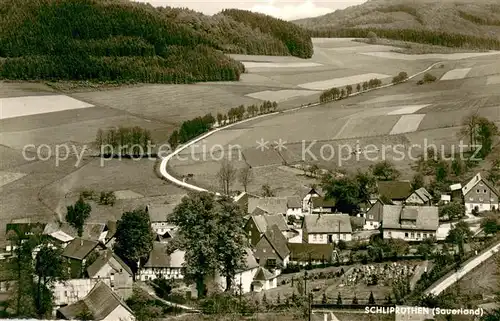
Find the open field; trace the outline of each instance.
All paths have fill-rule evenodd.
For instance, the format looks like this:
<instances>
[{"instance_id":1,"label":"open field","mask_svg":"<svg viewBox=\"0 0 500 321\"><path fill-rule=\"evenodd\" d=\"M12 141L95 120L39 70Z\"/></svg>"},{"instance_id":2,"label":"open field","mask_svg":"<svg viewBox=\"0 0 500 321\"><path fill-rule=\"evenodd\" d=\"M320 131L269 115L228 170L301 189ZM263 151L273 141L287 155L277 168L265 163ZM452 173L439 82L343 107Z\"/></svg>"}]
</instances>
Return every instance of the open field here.
<instances>
[{"instance_id":1,"label":"open field","mask_svg":"<svg viewBox=\"0 0 500 321\"><path fill-rule=\"evenodd\" d=\"M451 80L462 79L466 77L469 72L470 72L471 68L464 68L462 69L454 69L450 71L449 71L439 80Z\"/></svg>"},{"instance_id":2,"label":"open field","mask_svg":"<svg viewBox=\"0 0 500 321\"><path fill-rule=\"evenodd\" d=\"M246 96L257 99L265 101L269 100L270 101L275 101L278 103L285 101L298 96L310 96L316 94L320 94L320 91L300 90L292 90L285 90L269 91L269 90L247 94Z\"/></svg>"},{"instance_id":3,"label":"open field","mask_svg":"<svg viewBox=\"0 0 500 321\"><path fill-rule=\"evenodd\" d=\"M300 84L299 87L314 90L325 90L336 87L343 87L349 85L357 84L365 82L375 78L382 79L389 78L391 75L372 73L366 73L368 74L363 74L352 76L340 78L336 78L327 80Z\"/></svg>"}]
</instances>

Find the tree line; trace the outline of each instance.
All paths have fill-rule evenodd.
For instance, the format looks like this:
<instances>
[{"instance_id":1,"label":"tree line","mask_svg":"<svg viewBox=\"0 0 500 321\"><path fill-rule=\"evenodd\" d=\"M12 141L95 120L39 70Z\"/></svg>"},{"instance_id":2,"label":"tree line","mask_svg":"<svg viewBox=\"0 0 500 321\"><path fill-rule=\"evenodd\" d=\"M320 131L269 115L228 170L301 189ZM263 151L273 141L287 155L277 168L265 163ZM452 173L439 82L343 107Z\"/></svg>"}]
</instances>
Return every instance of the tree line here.
<instances>
[{"instance_id":1,"label":"tree line","mask_svg":"<svg viewBox=\"0 0 500 321\"><path fill-rule=\"evenodd\" d=\"M496 50L500 49L500 39L481 37L476 36L450 33L439 31L420 29L391 29L369 28L335 28L323 27L309 30L309 34L313 37L322 37L333 38L337 37L346 38L354 37L359 38L366 38L369 32L373 32L380 37L384 38L404 41L417 43L421 43L449 47L453 47L475 49L485 49Z\"/></svg>"},{"instance_id":2,"label":"tree line","mask_svg":"<svg viewBox=\"0 0 500 321\"><path fill-rule=\"evenodd\" d=\"M150 131L146 129L137 126L135 127L121 127L105 129L98 129L95 141L95 145L99 148L102 155L121 156L141 156L148 153L150 147L153 142Z\"/></svg>"},{"instance_id":3,"label":"tree line","mask_svg":"<svg viewBox=\"0 0 500 321\"><path fill-rule=\"evenodd\" d=\"M322 92L319 99L320 103L337 100L343 99L349 97L353 93L353 89L352 85L348 85L344 88L340 89L336 88L332 88L328 90ZM379 87L382 85L382 81L378 78L374 78L364 82L361 84L357 84L356 87L357 92L360 92L361 90L365 91L365 90ZM400 78L401 75L395 76Z\"/></svg>"},{"instance_id":4,"label":"tree line","mask_svg":"<svg viewBox=\"0 0 500 321\"><path fill-rule=\"evenodd\" d=\"M244 69L242 64L226 56L222 52L231 53L282 55L312 55L312 44L309 51L310 36L298 26L269 17L250 13L239 14L233 11L211 17L185 9L162 8L158 9L146 4L119 1L71 0L56 1L50 0L36 1L28 0L21 3L11 0L0 3L0 11L5 19L0 20L0 57L6 57L0 61L0 77L6 79L39 80L84 80L124 82L188 83L204 81L237 80ZM267 27L261 31L254 26L264 21Z\"/></svg>"},{"instance_id":5,"label":"tree line","mask_svg":"<svg viewBox=\"0 0 500 321\"><path fill-rule=\"evenodd\" d=\"M255 104L250 105L246 107L242 105L232 108L225 114L221 113L217 113L216 118L210 113L202 117L197 117L191 120L184 121L181 125L180 128L173 131L168 140L170 147L174 149L180 144L184 143L198 136L211 130L215 123L219 126L225 125L240 121L246 117L253 117L259 114L265 114L271 112L276 111L278 106L277 102L265 101L260 106Z\"/></svg>"}]
</instances>

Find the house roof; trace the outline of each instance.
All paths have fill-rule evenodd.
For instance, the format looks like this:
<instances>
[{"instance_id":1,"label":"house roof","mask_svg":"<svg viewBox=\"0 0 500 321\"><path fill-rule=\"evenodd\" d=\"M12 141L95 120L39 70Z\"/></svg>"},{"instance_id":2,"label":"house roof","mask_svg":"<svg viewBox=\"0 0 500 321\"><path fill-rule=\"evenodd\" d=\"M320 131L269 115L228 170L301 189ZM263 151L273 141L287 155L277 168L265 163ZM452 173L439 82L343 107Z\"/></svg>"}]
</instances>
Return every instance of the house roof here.
<instances>
[{"instance_id":1,"label":"house roof","mask_svg":"<svg viewBox=\"0 0 500 321\"><path fill-rule=\"evenodd\" d=\"M147 205L147 211L149 215L151 223L152 222L165 222L170 214L172 214L177 204L151 204Z\"/></svg>"},{"instance_id":2,"label":"house roof","mask_svg":"<svg viewBox=\"0 0 500 321\"><path fill-rule=\"evenodd\" d=\"M254 221L254 223L259 231L261 233L265 233L271 226L276 225L280 231L285 231L289 230L287 223L283 215L279 214L271 215L267 215L263 215L253 216L249 218Z\"/></svg>"},{"instance_id":3,"label":"house roof","mask_svg":"<svg viewBox=\"0 0 500 321\"><path fill-rule=\"evenodd\" d=\"M352 233L352 229L351 225L350 216L346 214L311 214L305 216L303 224L305 230L309 233Z\"/></svg>"},{"instance_id":4,"label":"house roof","mask_svg":"<svg viewBox=\"0 0 500 321\"><path fill-rule=\"evenodd\" d=\"M306 195L311 194L317 194L321 196L322 192L321 188L319 187L315 187L313 188L309 186L303 186L293 195L298 196L301 198L302 201L304 199Z\"/></svg>"},{"instance_id":5,"label":"house roof","mask_svg":"<svg viewBox=\"0 0 500 321\"><path fill-rule=\"evenodd\" d=\"M244 267L239 271L245 271L253 269L259 267L259 265L257 262L252 250L250 248L246 248L245 251L245 258Z\"/></svg>"},{"instance_id":6,"label":"house roof","mask_svg":"<svg viewBox=\"0 0 500 321\"><path fill-rule=\"evenodd\" d=\"M86 256L94 250L99 244L97 241L88 240L86 239L76 238L68 244L64 249L63 256L79 260L83 260Z\"/></svg>"},{"instance_id":7,"label":"house roof","mask_svg":"<svg viewBox=\"0 0 500 321\"><path fill-rule=\"evenodd\" d=\"M367 212L366 216L366 220L369 221L381 222L383 217L383 210L384 203L379 199L377 199L375 203L371 206ZM374 216L373 217L373 218L370 217Z\"/></svg>"},{"instance_id":8,"label":"house roof","mask_svg":"<svg viewBox=\"0 0 500 321\"><path fill-rule=\"evenodd\" d=\"M290 252L287 245L287 240L280 230L278 228L276 225L272 225L271 227L267 229L267 230L262 237L266 238L270 244L281 258L284 259L290 254Z\"/></svg>"},{"instance_id":9,"label":"house roof","mask_svg":"<svg viewBox=\"0 0 500 321\"><path fill-rule=\"evenodd\" d=\"M112 263L109 263L112 268L116 271L118 271L121 269L125 270L132 277L133 273L129 266L122 261L119 257L110 250L107 250L98 257L87 269L87 274L92 278L110 261L112 257L118 264L118 266Z\"/></svg>"},{"instance_id":10,"label":"house roof","mask_svg":"<svg viewBox=\"0 0 500 321\"><path fill-rule=\"evenodd\" d=\"M418 189L413 192L424 202L428 202L432 199L432 195L423 187L422 187Z\"/></svg>"},{"instance_id":11,"label":"house roof","mask_svg":"<svg viewBox=\"0 0 500 321\"><path fill-rule=\"evenodd\" d=\"M302 208L302 199L298 196L291 196L287 197L287 208Z\"/></svg>"},{"instance_id":12,"label":"house roof","mask_svg":"<svg viewBox=\"0 0 500 321\"><path fill-rule=\"evenodd\" d=\"M441 194L441 200L444 201L451 201L451 197L452 196L448 195L443 194L442 196Z\"/></svg>"},{"instance_id":13,"label":"house roof","mask_svg":"<svg viewBox=\"0 0 500 321\"><path fill-rule=\"evenodd\" d=\"M436 231L438 227L439 223L438 207L432 206L413 206L391 205L383 205L383 217L382 224L383 228L411 230L423 230ZM408 225L401 225L402 220L414 221L416 224Z\"/></svg>"},{"instance_id":14,"label":"house roof","mask_svg":"<svg viewBox=\"0 0 500 321\"><path fill-rule=\"evenodd\" d=\"M83 227L83 232L81 238L89 240L99 241L107 225L100 223L86 223ZM44 229L43 234L48 235L52 234L52 233L57 231L61 231L68 235L77 239L78 235L77 230L72 227L69 223L61 223L63 224L55 223L48 223Z\"/></svg>"},{"instance_id":15,"label":"house roof","mask_svg":"<svg viewBox=\"0 0 500 321\"><path fill-rule=\"evenodd\" d=\"M451 191L460 190L462 189L462 185L459 183L455 184L450 185L450 189Z\"/></svg>"},{"instance_id":16,"label":"house roof","mask_svg":"<svg viewBox=\"0 0 500 321\"><path fill-rule=\"evenodd\" d=\"M255 275L254 280L260 281L264 281L269 280L276 278L276 276L272 273L266 269L262 267L261 266Z\"/></svg>"},{"instance_id":17,"label":"house roof","mask_svg":"<svg viewBox=\"0 0 500 321\"><path fill-rule=\"evenodd\" d=\"M256 207L252 212L251 214L252 216L263 215L264 215L268 213L261 208L260 207Z\"/></svg>"},{"instance_id":18,"label":"house roof","mask_svg":"<svg viewBox=\"0 0 500 321\"><path fill-rule=\"evenodd\" d=\"M322 197L311 197L311 201L313 208L331 208L335 207L335 201L333 200L329 200Z\"/></svg>"},{"instance_id":19,"label":"house roof","mask_svg":"<svg viewBox=\"0 0 500 321\"><path fill-rule=\"evenodd\" d=\"M412 191L411 184L409 181L377 181L378 193L379 195L383 195L387 197L392 200L402 200L406 199L410 195Z\"/></svg>"},{"instance_id":20,"label":"house roof","mask_svg":"<svg viewBox=\"0 0 500 321\"><path fill-rule=\"evenodd\" d=\"M295 261L300 261L305 262L310 259L315 261L322 260L331 261L333 256L334 244L321 244L299 243L289 243L288 246L290 250L290 260Z\"/></svg>"},{"instance_id":21,"label":"house roof","mask_svg":"<svg viewBox=\"0 0 500 321\"><path fill-rule=\"evenodd\" d=\"M479 183L481 182L489 188L492 192L498 196L500 196L500 194L496 189L492 183L485 179L481 176L481 173L477 173L472 179L468 181L468 183L463 186L462 189L462 194L465 195L471 190Z\"/></svg>"},{"instance_id":22,"label":"house roof","mask_svg":"<svg viewBox=\"0 0 500 321\"><path fill-rule=\"evenodd\" d=\"M54 232L49 234L52 237L62 242L62 243L66 243L71 241L75 238L71 236L60 230Z\"/></svg>"},{"instance_id":23,"label":"house roof","mask_svg":"<svg viewBox=\"0 0 500 321\"><path fill-rule=\"evenodd\" d=\"M126 305L110 287L100 280L84 299L80 300L73 304L63 307L58 310L67 320L76 320L86 309L93 314L93 320L101 320L105 318L119 306L122 305L129 313L133 314L132 310Z\"/></svg>"},{"instance_id":24,"label":"house roof","mask_svg":"<svg viewBox=\"0 0 500 321\"><path fill-rule=\"evenodd\" d=\"M263 198L248 198L248 213L252 213L257 206L269 214L285 214L287 211L287 197L267 197Z\"/></svg>"},{"instance_id":25,"label":"house roof","mask_svg":"<svg viewBox=\"0 0 500 321\"><path fill-rule=\"evenodd\" d=\"M108 220L106 224L106 225L108 232L106 236L106 240L108 240L114 237L116 233L117 227L117 221Z\"/></svg>"},{"instance_id":26,"label":"house roof","mask_svg":"<svg viewBox=\"0 0 500 321\"><path fill-rule=\"evenodd\" d=\"M144 266L146 268L155 268L174 267L179 268L183 266L184 260L184 251L177 251L173 253L168 253L168 243L153 242L153 248L149 255L148 260Z\"/></svg>"}]
</instances>

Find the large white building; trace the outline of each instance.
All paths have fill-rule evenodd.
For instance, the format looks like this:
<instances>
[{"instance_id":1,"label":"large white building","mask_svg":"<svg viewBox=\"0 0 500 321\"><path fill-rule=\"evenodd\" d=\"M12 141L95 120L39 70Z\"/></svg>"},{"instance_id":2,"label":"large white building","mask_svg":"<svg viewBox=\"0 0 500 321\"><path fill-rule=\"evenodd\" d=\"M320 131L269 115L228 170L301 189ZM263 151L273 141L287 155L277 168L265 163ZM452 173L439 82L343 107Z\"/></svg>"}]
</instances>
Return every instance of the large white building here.
<instances>
[{"instance_id":1,"label":"large white building","mask_svg":"<svg viewBox=\"0 0 500 321\"><path fill-rule=\"evenodd\" d=\"M432 206L415 206L393 205L384 205L383 209L382 230L384 239L396 238L408 241L421 241L427 238L435 236L439 225L439 220L438 207Z\"/></svg>"},{"instance_id":2,"label":"large white building","mask_svg":"<svg viewBox=\"0 0 500 321\"><path fill-rule=\"evenodd\" d=\"M500 194L495 188L492 183L483 178L479 172L466 184L462 188L462 193L467 213L471 213L475 210L478 212L492 211L498 209L500 204L499 203Z\"/></svg>"},{"instance_id":3,"label":"large white building","mask_svg":"<svg viewBox=\"0 0 500 321\"><path fill-rule=\"evenodd\" d=\"M304 242L308 243L321 244L336 243L340 240L347 241L352 241L352 229L350 216L346 214L311 214L305 216L302 227L303 231L303 236Z\"/></svg>"},{"instance_id":4,"label":"large white building","mask_svg":"<svg viewBox=\"0 0 500 321\"><path fill-rule=\"evenodd\" d=\"M146 211L149 215L152 229L159 235L164 235L164 234L173 230L177 227L167 222L168 216L173 213L173 211L177 204L150 204L146 206Z\"/></svg>"}]
</instances>

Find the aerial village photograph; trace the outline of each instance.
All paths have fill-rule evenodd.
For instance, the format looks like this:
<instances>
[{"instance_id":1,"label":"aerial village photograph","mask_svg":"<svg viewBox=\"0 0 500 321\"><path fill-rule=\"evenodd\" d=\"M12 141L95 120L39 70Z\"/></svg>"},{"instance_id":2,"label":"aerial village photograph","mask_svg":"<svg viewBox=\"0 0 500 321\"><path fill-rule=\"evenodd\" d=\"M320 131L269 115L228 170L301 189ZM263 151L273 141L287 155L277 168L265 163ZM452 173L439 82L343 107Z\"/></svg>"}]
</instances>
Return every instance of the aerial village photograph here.
<instances>
[{"instance_id":1,"label":"aerial village photograph","mask_svg":"<svg viewBox=\"0 0 500 321\"><path fill-rule=\"evenodd\" d=\"M500 0L491 0L79 0L0 0L0 320L207 321L500 321Z\"/></svg>"}]
</instances>

